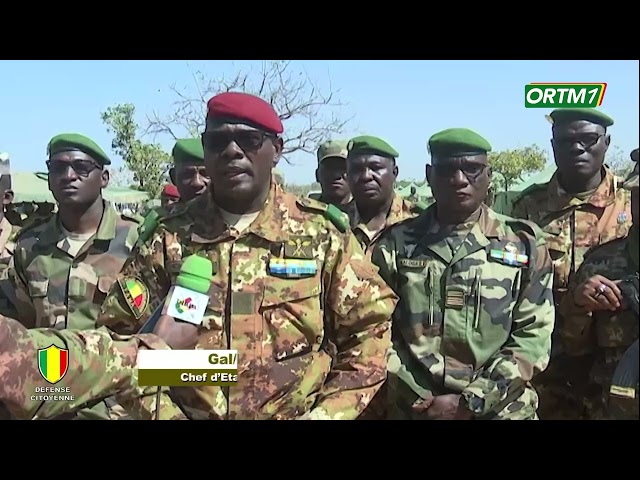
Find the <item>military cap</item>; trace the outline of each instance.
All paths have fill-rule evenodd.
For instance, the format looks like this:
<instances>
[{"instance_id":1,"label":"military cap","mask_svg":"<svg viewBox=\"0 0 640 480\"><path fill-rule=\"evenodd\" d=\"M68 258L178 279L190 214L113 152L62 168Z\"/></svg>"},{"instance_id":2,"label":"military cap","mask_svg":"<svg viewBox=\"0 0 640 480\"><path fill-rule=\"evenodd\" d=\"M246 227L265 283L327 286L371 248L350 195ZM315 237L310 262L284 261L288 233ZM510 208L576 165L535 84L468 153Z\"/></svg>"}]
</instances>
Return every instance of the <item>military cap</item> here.
<instances>
[{"instance_id":1,"label":"military cap","mask_svg":"<svg viewBox=\"0 0 640 480\"><path fill-rule=\"evenodd\" d=\"M180 198L180 195L176 186L172 184L168 184L163 187L162 195L163 195L167 197Z\"/></svg>"},{"instance_id":2,"label":"military cap","mask_svg":"<svg viewBox=\"0 0 640 480\"><path fill-rule=\"evenodd\" d=\"M55 136L50 141L48 145L47 152L50 157L58 153L63 152L77 150L91 156L94 160L102 165L110 165L111 161L104 151L92 140L83 135L75 133L64 133Z\"/></svg>"},{"instance_id":3,"label":"military cap","mask_svg":"<svg viewBox=\"0 0 640 480\"><path fill-rule=\"evenodd\" d=\"M556 109L549 114L550 121L554 124L583 120L600 125L606 128L614 124L614 120L610 117L599 110L592 108L564 108L562 109Z\"/></svg>"},{"instance_id":4,"label":"military cap","mask_svg":"<svg viewBox=\"0 0 640 480\"><path fill-rule=\"evenodd\" d=\"M622 187L629 190L639 188L639 166L638 157L639 149L635 149L635 150L631 152L631 157L635 164L633 169L630 173L625 180Z\"/></svg>"},{"instance_id":5,"label":"military cap","mask_svg":"<svg viewBox=\"0 0 640 480\"><path fill-rule=\"evenodd\" d=\"M479 155L489 153L492 148L489 142L483 137L477 133L467 128L451 128L439 132L432 135L428 141L428 149L432 157L445 156Z\"/></svg>"},{"instance_id":6,"label":"military cap","mask_svg":"<svg viewBox=\"0 0 640 480\"><path fill-rule=\"evenodd\" d=\"M202 144L202 140L199 138L189 138L185 139L178 139L175 144L172 151L172 156L174 164L189 163L204 164L204 150Z\"/></svg>"},{"instance_id":7,"label":"military cap","mask_svg":"<svg viewBox=\"0 0 640 480\"><path fill-rule=\"evenodd\" d=\"M365 135L366 136L359 136L351 139L347 145L348 155L360 154L372 154L390 158L395 158L399 157L399 153L385 141L377 137Z\"/></svg>"},{"instance_id":8,"label":"military cap","mask_svg":"<svg viewBox=\"0 0 640 480\"><path fill-rule=\"evenodd\" d=\"M317 153L318 165L324 160L328 158L335 157L346 159L348 154L347 146L348 142L344 140L330 140L322 143L318 149Z\"/></svg>"},{"instance_id":9,"label":"military cap","mask_svg":"<svg viewBox=\"0 0 640 480\"><path fill-rule=\"evenodd\" d=\"M282 122L278 115L270 104L259 97L245 93L237 92L225 92L212 97L207 104L207 119L235 120L239 120L273 134L281 134L284 130Z\"/></svg>"}]
</instances>

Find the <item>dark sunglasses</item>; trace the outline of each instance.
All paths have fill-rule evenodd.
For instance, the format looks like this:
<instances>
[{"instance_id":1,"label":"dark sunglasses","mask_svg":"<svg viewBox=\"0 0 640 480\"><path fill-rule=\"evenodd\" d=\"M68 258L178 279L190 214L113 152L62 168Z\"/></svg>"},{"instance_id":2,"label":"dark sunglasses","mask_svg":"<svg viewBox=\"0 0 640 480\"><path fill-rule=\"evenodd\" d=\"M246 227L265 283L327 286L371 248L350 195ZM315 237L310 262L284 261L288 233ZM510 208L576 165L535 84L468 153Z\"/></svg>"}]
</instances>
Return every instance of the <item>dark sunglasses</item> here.
<instances>
[{"instance_id":1,"label":"dark sunglasses","mask_svg":"<svg viewBox=\"0 0 640 480\"><path fill-rule=\"evenodd\" d=\"M572 136L566 136L558 137L554 138L554 143L562 148L571 148L576 142L580 144L583 149L587 150L591 148L598 143L599 139L605 136L605 134L591 133L585 133Z\"/></svg>"},{"instance_id":2,"label":"dark sunglasses","mask_svg":"<svg viewBox=\"0 0 640 480\"><path fill-rule=\"evenodd\" d=\"M432 166L432 167L437 175L444 178L452 178L459 170L471 181L475 181L488 167L488 165L466 163L459 165L444 163L440 163Z\"/></svg>"},{"instance_id":3,"label":"dark sunglasses","mask_svg":"<svg viewBox=\"0 0 640 480\"><path fill-rule=\"evenodd\" d=\"M249 131L238 131L231 133L219 131L211 131L202 133L202 141L205 149L215 153L219 153L225 150L230 143L233 142L244 151L257 151L263 146L265 139L269 138L274 140L278 137L274 135L255 130Z\"/></svg>"},{"instance_id":4,"label":"dark sunglasses","mask_svg":"<svg viewBox=\"0 0 640 480\"><path fill-rule=\"evenodd\" d=\"M58 161L47 160L46 163L49 173L56 175L60 175L65 173L70 166L77 175L85 177L91 174L95 169L101 169L101 167L94 162L89 160Z\"/></svg>"}]
</instances>

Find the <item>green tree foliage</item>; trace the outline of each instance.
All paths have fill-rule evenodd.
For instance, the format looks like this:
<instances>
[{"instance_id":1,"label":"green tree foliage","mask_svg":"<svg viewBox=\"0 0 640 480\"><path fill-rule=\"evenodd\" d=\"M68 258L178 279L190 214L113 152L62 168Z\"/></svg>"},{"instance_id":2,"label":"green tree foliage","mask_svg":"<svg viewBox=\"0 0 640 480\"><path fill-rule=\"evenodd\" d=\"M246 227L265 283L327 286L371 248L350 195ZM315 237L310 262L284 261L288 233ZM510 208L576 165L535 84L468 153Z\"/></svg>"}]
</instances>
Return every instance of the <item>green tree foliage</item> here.
<instances>
[{"instance_id":1,"label":"green tree foliage","mask_svg":"<svg viewBox=\"0 0 640 480\"><path fill-rule=\"evenodd\" d=\"M610 146L606 155L605 162L613 171L617 175L624 178L630 173L634 165L630 157L630 152L626 153L620 148L616 146Z\"/></svg>"},{"instance_id":2,"label":"green tree foliage","mask_svg":"<svg viewBox=\"0 0 640 480\"><path fill-rule=\"evenodd\" d=\"M116 173L126 178L129 171L134 184L130 186L149 193L150 198L157 198L167 180L167 173L171 163L171 158L169 154L163 151L160 145L143 142L138 135L139 127L134 118L135 112L135 106L131 104L117 104L99 115L107 127L107 131L113 135L112 146L113 151L122 158L127 169Z\"/></svg>"},{"instance_id":3,"label":"green tree foliage","mask_svg":"<svg viewBox=\"0 0 640 480\"><path fill-rule=\"evenodd\" d=\"M536 145L533 145L522 148L489 153L489 163L492 169L492 188L494 193L501 191L507 191L516 183L522 180L524 176L534 173L543 169L547 162L547 156L545 152Z\"/></svg>"}]
</instances>

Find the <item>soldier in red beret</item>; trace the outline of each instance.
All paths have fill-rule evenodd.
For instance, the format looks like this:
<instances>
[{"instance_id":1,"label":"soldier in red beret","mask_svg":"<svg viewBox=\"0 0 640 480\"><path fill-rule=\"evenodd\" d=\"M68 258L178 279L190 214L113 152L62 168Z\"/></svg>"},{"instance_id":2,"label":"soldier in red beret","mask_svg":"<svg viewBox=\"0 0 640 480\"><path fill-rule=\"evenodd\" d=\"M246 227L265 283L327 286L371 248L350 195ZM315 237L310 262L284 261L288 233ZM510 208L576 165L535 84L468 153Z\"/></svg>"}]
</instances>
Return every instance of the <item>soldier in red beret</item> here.
<instances>
[{"instance_id":1,"label":"soldier in red beret","mask_svg":"<svg viewBox=\"0 0 640 480\"><path fill-rule=\"evenodd\" d=\"M177 403L191 419L354 419L361 414L386 379L386 353L390 344L390 318L398 299L366 257L349 228L347 216L336 207L287 193L274 180L272 171L283 153L283 124L271 105L258 97L242 93L228 92L213 97L208 103L207 125L202 137L206 170L210 180L208 192L185 204L184 209L164 218L141 248L107 300L100 321L114 331L125 334L139 331L168 293L184 257L196 253L213 260L213 276L205 318L199 326L180 322L163 315L155 331L171 348L238 349L238 384L230 387L205 384L172 389ZM137 303L123 290L130 281L136 281L146 301ZM152 398L145 409L132 408L137 413L156 409ZM176 418L169 406L158 418Z\"/></svg>"},{"instance_id":2,"label":"soldier in red beret","mask_svg":"<svg viewBox=\"0 0 640 480\"><path fill-rule=\"evenodd\" d=\"M167 184L163 189L161 196L161 204L163 208L167 208L176 203L180 201L180 195L176 186L171 184Z\"/></svg>"}]
</instances>

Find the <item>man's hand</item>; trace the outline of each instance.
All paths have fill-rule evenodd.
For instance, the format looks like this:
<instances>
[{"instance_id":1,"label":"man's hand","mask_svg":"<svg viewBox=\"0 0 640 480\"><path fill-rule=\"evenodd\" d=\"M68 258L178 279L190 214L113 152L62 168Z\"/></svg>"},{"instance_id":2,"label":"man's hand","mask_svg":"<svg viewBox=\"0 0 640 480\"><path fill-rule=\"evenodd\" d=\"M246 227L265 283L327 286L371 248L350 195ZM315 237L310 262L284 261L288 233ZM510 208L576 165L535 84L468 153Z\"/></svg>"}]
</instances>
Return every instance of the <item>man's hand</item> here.
<instances>
[{"instance_id":1,"label":"man's hand","mask_svg":"<svg viewBox=\"0 0 640 480\"><path fill-rule=\"evenodd\" d=\"M431 404L425 413L428 419L433 420L470 420L473 414L461 405L460 406L461 395L455 394L448 394L446 395L436 396Z\"/></svg>"},{"instance_id":2,"label":"man's hand","mask_svg":"<svg viewBox=\"0 0 640 480\"><path fill-rule=\"evenodd\" d=\"M162 315L159 319L153 331L153 333L164 341L174 350L185 350L194 348L198 339L198 326L184 322L177 322L170 316L166 315Z\"/></svg>"},{"instance_id":3,"label":"man's hand","mask_svg":"<svg viewBox=\"0 0 640 480\"><path fill-rule=\"evenodd\" d=\"M573 294L576 305L586 308L589 311L607 310L614 311L620 308L623 301L623 296L616 282L610 280L600 275L594 275L576 288Z\"/></svg>"}]
</instances>

